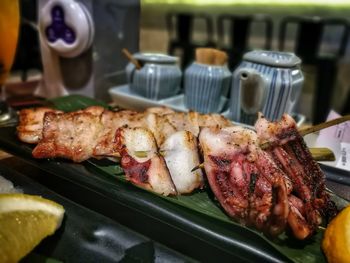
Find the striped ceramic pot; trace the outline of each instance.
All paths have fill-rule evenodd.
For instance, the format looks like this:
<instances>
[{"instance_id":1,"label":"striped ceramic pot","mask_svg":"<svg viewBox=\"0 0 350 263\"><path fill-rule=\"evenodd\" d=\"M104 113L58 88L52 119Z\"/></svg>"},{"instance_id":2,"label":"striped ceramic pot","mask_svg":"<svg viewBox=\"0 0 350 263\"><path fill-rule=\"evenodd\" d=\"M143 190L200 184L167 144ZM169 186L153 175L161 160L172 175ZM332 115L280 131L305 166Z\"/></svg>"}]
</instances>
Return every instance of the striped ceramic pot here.
<instances>
[{"instance_id":1,"label":"striped ceramic pot","mask_svg":"<svg viewBox=\"0 0 350 263\"><path fill-rule=\"evenodd\" d=\"M184 76L184 82L185 102L187 109L198 111L202 113L219 112L221 104L222 97L227 96L228 91L230 86L231 76L232 75L227 66L219 66L207 65L194 62L186 69Z\"/></svg>"},{"instance_id":2,"label":"striped ceramic pot","mask_svg":"<svg viewBox=\"0 0 350 263\"><path fill-rule=\"evenodd\" d=\"M129 63L126 68L126 72L131 91L134 93L149 99L158 100L165 98L170 97L179 93L182 74L177 62L179 58L162 54L150 53L140 53L132 55L137 59L141 65L141 69L136 69L132 63Z\"/></svg>"},{"instance_id":3,"label":"striped ceramic pot","mask_svg":"<svg viewBox=\"0 0 350 263\"><path fill-rule=\"evenodd\" d=\"M266 118L273 121L280 119L283 114L292 112L301 92L304 79L302 72L300 68L301 61L298 57L291 53L283 52L257 50L249 52L244 55L243 60L233 73L233 77L231 89L230 106L230 116L232 120L248 124L252 124L256 121L258 112L262 112Z\"/></svg>"}]
</instances>

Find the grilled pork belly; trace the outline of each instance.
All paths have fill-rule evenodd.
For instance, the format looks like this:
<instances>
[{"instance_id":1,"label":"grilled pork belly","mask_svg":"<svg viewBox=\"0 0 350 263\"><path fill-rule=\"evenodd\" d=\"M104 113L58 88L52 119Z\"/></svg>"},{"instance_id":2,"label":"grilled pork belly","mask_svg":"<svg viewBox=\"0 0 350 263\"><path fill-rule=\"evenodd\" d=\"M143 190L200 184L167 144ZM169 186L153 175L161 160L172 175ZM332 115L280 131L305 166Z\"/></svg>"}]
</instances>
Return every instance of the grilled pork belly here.
<instances>
[{"instance_id":1,"label":"grilled pork belly","mask_svg":"<svg viewBox=\"0 0 350 263\"><path fill-rule=\"evenodd\" d=\"M96 143L93 153L93 157L102 157L106 156L111 157L119 156L118 150L117 152L113 143L115 137L115 133L118 128L125 127L133 128L137 127L141 127L148 128L147 120L145 117L146 114L127 110L115 112L111 111L104 110L100 117L100 122L103 128L95 143Z\"/></svg>"},{"instance_id":2,"label":"grilled pork belly","mask_svg":"<svg viewBox=\"0 0 350 263\"><path fill-rule=\"evenodd\" d=\"M160 145L171 135L179 131L186 130L191 132L197 136L200 128L205 125L210 126L224 127L232 124L224 118L219 117L214 114L202 115L194 112L186 113L175 113L170 110L162 109L164 114L155 114L161 110L154 108L144 112L124 111L112 112L98 106L94 106L76 112L64 113L47 109L38 110L34 109L29 109L21 111L19 116L23 116L18 127L18 136L23 142L38 143L37 150L35 150L37 158L46 158L61 157L78 161L83 161L91 157L101 158L102 157L116 157L120 156L113 143L115 132L118 128L125 127L133 128L136 127L146 128L152 131L156 139L157 144ZM86 125L86 131L93 129L95 133L92 135L95 140L89 142L89 148L82 146L80 151L85 150L88 152L78 154L80 157L71 157L76 155L76 149L79 141L86 139L86 135L81 130L74 132L70 129L74 127L82 127ZM71 145L75 147L69 152L69 144L67 140L63 150L58 146L53 147L53 142L62 142L62 137L66 136L66 134L70 134ZM44 147L51 146L51 151L45 151ZM50 113L48 117L44 116L46 112ZM52 142L49 146L48 142Z\"/></svg>"},{"instance_id":3,"label":"grilled pork belly","mask_svg":"<svg viewBox=\"0 0 350 263\"><path fill-rule=\"evenodd\" d=\"M187 131L178 131L167 138L160 148L160 151L164 157L166 164L168 168L173 181L179 194L184 194L191 193L195 189L202 188L204 183L202 171L199 168L195 171L191 172L192 169L200 164L200 162L198 150L197 139L191 132Z\"/></svg>"},{"instance_id":4,"label":"grilled pork belly","mask_svg":"<svg viewBox=\"0 0 350 263\"><path fill-rule=\"evenodd\" d=\"M70 159L76 162L80 162L89 158L93 155L93 151L95 147L95 143L102 131L103 127L100 122L101 107L91 107L82 111L78 111L70 113L65 113L47 112L44 116L44 122L42 134L42 138L39 143L34 149L32 153L35 158L57 158L55 157Z\"/></svg>"},{"instance_id":5,"label":"grilled pork belly","mask_svg":"<svg viewBox=\"0 0 350 263\"><path fill-rule=\"evenodd\" d=\"M19 124L17 127L17 133L20 140L27 143L36 143L40 141L42 137L43 121L45 113L49 112L62 113L61 111L54 110L50 108L46 107L40 107L36 108L25 109L21 110L19 114Z\"/></svg>"},{"instance_id":6,"label":"grilled pork belly","mask_svg":"<svg viewBox=\"0 0 350 263\"><path fill-rule=\"evenodd\" d=\"M125 173L127 179L134 184L159 194L166 195L176 195L176 189L171 178L163 157L158 152L157 146L153 135L150 131L144 128L119 128L116 133L115 140L116 145L121 158L121 165Z\"/></svg>"},{"instance_id":7,"label":"grilled pork belly","mask_svg":"<svg viewBox=\"0 0 350 263\"><path fill-rule=\"evenodd\" d=\"M175 113L175 111L165 106L161 106L159 107L151 107L146 109L145 112L149 113L153 113L162 116L160 115L172 114L170 113Z\"/></svg>"}]
</instances>

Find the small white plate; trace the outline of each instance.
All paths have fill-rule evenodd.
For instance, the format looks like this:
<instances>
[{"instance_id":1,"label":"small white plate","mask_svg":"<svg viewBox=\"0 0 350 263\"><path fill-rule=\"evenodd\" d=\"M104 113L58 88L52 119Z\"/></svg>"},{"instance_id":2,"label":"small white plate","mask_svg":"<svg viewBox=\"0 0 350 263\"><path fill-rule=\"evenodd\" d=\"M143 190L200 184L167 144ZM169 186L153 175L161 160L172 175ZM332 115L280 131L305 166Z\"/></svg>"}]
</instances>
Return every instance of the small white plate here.
<instances>
[{"instance_id":1,"label":"small white plate","mask_svg":"<svg viewBox=\"0 0 350 263\"><path fill-rule=\"evenodd\" d=\"M131 109L141 111L149 107L164 106L158 101L152 100L138 95L131 92L128 85L122 85L114 87L113 87L109 89L109 93L112 99L116 104L122 108Z\"/></svg>"},{"instance_id":2,"label":"small white plate","mask_svg":"<svg viewBox=\"0 0 350 263\"><path fill-rule=\"evenodd\" d=\"M186 112L189 110L185 105L184 94L181 94L167 98L159 100L151 100L134 93L129 89L129 85L124 85L113 87L109 89L109 93L113 101L121 107L124 108L138 110L143 110L149 107L166 106L177 111ZM226 97L221 97L220 106L220 110L224 109L227 101Z\"/></svg>"}]
</instances>

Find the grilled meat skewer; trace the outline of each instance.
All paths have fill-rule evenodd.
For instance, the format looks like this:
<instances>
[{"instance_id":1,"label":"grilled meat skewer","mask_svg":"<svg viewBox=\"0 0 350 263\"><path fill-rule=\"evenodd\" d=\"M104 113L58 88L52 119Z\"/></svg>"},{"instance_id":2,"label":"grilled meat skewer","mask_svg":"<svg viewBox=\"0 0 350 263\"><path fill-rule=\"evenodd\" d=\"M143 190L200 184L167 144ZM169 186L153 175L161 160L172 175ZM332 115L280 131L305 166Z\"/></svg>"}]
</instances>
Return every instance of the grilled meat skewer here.
<instances>
[{"instance_id":1,"label":"grilled meat skewer","mask_svg":"<svg viewBox=\"0 0 350 263\"><path fill-rule=\"evenodd\" d=\"M127 127L131 128L140 127L148 129L153 133L156 139L157 145L162 145L166 138L178 131L186 130L191 132L197 137L201 127L209 126L207 127L216 126L221 127L232 126L231 122L220 115L214 114L203 115L195 112L185 113L169 113L162 115L158 113L154 113L155 109L143 112L125 111L112 112L98 106L93 106L82 110L68 113L56 112L48 108L42 109L29 109L20 112L20 121L17 131L19 139L24 142L31 143L38 143L33 152L35 158L51 158L60 157L74 160L76 162L80 162L92 157L98 158L110 156L113 157L120 156L113 143L116 129L123 127ZM43 125L37 123L41 116ZM35 116L30 119L28 112ZM30 120L35 119L35 126Z\"/></svg>"},{"instance_id":2,"label":"grilled meat skewer","mask_svg":"<svg viewBox=\"0 0 350 263\"><path fill-rule=\"evenodd\" d=\"M325 177L318 165L313 159L297 129L295 122L290 116L284 115L280 122L269 122L261 115L255 126L257 132L238 127L230 127L221 129L209 128L203 128L199 136L199 141L203 150L205 171L211 188L220 204L231 217L245 225L252 225L271 236L276 236L289 227L295 237L302 240L312 235L324 219L328 220L334 216L337 212L335 205L330 199L325 187ZM260 147L261 141L268 142L270 147L264 149Z\"/></svg>"},{"instance_id":3,"label":"grilled meat skewer","mask_svg":"<svg viewBox=\"0 0 350 263\"><path fill-rule=\"evenodd\" d=\"M133 183L158 193L166 195L177 193L170 190L169 183L166 192L161 186L161 180L151 180L158 177L156 169L151 169L154 165L160 169L161 178L165 178L165 167L169 170L176 186L178 194L191 193L194 189L203 187L203 176L201 171L191 172L191 168L199 164L199 156L196 136L203 125L212 126L219 126L232 125L229 121L217 114L203 115L195 112L185 113L176 113L168 109L152 108L144 112L122 111L116 112L108 111L101 107L94 106L79 111L64 113L46 108L40 109L29 109L20 112L20 124L17 129L19 138L24 142L38 143L33 151L33 157L38 158L54 158L59 157L73 160L75 162L81 162L90 158L115 157L122 157L121 164L126 173L127 179ZM128 134L127 138L144 140L149 142L153 139L156 144L147 144L155 152L159 144L167 157L150 158L147 162L136 159L126 153L133 144L130 139L126 140L128 144L122 144L126 151L120 151L123 140L116 140L116 130L121 134ZM125 160L132 160L133 166L138 167L145 172L145 178L137 177L130 165L126 165ZM33 127L31 121L34 117L28 118L28 114L34 115L37 124L42 117L41 125L36 125L37 131ZM31 138L33 130L37 136ZM140 132L139 128L143 128L145 132ZM130 136L135 133L140 135ZM152 166L147 168L147 163ZM181 168L177 167L180 162ZM141 148L140 152L144 152Z\"/></svg>"},{"instance_id":4,"label":"grilled meat skewer","mask_svg":"<svg viewBox=\"0 0 350 263\"><path fill-rule=\"evenodd\" d=\"M188 193L203 186L203 176L200 170L192 172L192 167L199 166L199 146L203 153L205 171L210 187L224 210L234 219L243 224L257 228L270 236L276 236L289 228L296 238L305 239L313 234L323 219L331 218L337 211L325 190L324 175L312 157L297 129L294 120L286 114L280 122L269 122L261 116L256 124L256 132L242 127L233 127L229 121L218 115L202 115L196 112L178 113L153 109L140 113L130 111L112 112L99 107L90 107L84 110L68 113L45 109L22 112L18 129L18 137L25 142L38 143L33 152L33 156L39 158L63 157L79 162L92 157L99 158L107 156L121 157L121 164L128 180L137 185L160 194L169 195ZM261 148L261 144L269 146Z\"/></svg>"}]
</instances>

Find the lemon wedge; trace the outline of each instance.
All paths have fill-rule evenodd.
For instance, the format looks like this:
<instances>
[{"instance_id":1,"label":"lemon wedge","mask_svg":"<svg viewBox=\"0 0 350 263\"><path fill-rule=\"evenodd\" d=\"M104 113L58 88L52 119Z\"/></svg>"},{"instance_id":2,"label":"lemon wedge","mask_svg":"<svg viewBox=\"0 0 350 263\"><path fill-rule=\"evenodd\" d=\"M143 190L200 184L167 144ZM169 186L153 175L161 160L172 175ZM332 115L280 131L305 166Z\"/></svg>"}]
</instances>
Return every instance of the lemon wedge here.
<instances>
[{"instance_id":1,"label":"lemon wedge","mask_svg":"<svg viewBox=\"0 0 350 263\"><path fill-rule=\"evenodd\" d=\"M64 213L64 208L60 205L52 201L37 196L22 194L0 194L0 262L9 263L18 261L32 250L35 246L39 244L41 240L47 236L52 234L60 227Z\"/></svg>"},{"instance_id":2,"label":"lemon wedge","mask_svg":"<svg viewBox=\"0 0 350 263\"><path fill-rule=\"evenodd\" d=\"M326 256L329 263L337 262L338 263L346 262L350 262L350 205L341 211L330 223L327 227L325 231L322 243L322 248Z\"/></svg>"}]
</instances>

